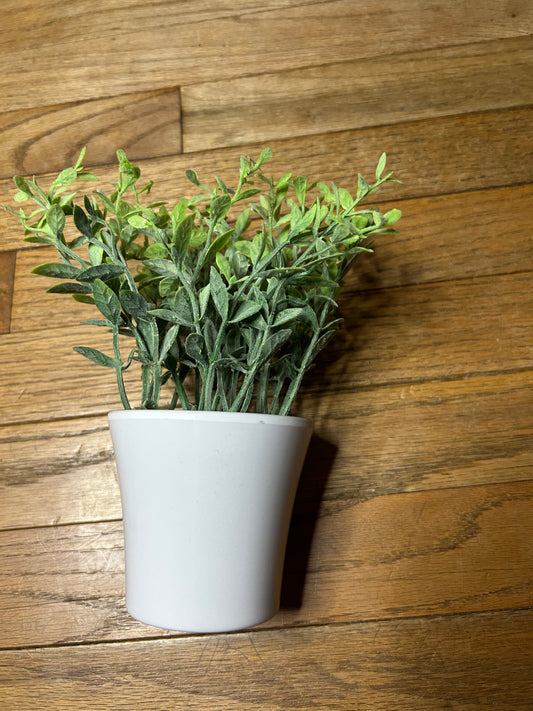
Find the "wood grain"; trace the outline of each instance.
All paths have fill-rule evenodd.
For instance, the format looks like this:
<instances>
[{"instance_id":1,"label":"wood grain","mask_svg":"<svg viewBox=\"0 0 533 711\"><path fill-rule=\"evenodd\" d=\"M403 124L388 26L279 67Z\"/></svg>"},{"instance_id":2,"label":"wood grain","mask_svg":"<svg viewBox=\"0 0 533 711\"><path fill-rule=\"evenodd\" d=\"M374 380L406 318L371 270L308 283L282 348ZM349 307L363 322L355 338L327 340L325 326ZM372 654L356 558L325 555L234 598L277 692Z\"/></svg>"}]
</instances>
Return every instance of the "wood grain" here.
<instances>
[{"instance_id":1,"label":"wood grain","mask_svg":"<svg viewBox=\"0 0 533 711\"><path fill-rule=\"evenodd\" d=\"M137 709L168 711L180 709L252 711L268 709L295 711L302 708L339 709L346 711L372 711L381 710L440 711L446 708L510 711L529 711L533 693L531 645L532 612L516 611L508 614L486 613L468 617L442 617L418 620L400 620L288 630L277 630L187 639L158 640L120 644L6 651L0 655L0 692L7 703L21 711L31 711L37 698L41 706L66 711L76 708L92 711L107 709L131 709L132 699Z\"/></svg>"},{"instance_id":2,"label":"wood grain","mask_svg":"<svg viewBox=\"0 0 533 711\"><path fill-rule=\"evenodd\" d=\"M76 101L253 74L260 75L283 68L302 67L375 56L387 56L394 52L462 44L518 36L532 31L533 12L527 0L514 0L510 7L495 0L445 9L439 5L422 6L418 0L401 0L392 6L384 0L374 2L371 13L365 6L345 0L300 3L293 0L276 0L266 5L252 0L240 4L237 12L231 3L186 2L175 5L160 1L149 4L116 0L107 3L105 12L94 12L94 2L82 0L67 12L58 6L47 11L45 32L39 6L7 0L3 8L3 31L0 56L0 91L7 106L13 109L62 103L66 99ZM53 74L53 84L45 79Z\"/></svg>"},{"instance_id":3,"label":"wood grain","mask_svg":"<svg viewBox=\"0 0 533 711\"><path fill-rule=\"evenodd\" d=\"M315 507L300 511L294 518L289 545L280 613L264 626L294 626L440 614L527 607L533 603L531 588L533 551L529 541L533 531L533 519L529 515L533 499L533 482L417 492L379 497L360 502L356 499L323 502L317 521ZM0 573L0 647L10 647L156 636L162 632L128 618L123 601L123 541L120 521L0 532L0 552L4 563Z\"/></svg>"},{"instance_id":4,"label":"wood grain","mask_svg":"<svg viewBox=\"0 0 533 711\"><path fill-rule=\"evenodd\" d=\"M10 328L13 292L15 277L15 270L16 252L0 252L0 334L9 332Z\"/></svg>"},{"instance_id":5,"label":"wood grain","mask_svg":"<svg viewBox=\"0 0 533 711\"><path fill-rule=\"evenodd\" d=\"M298 402L296 412L313 420L315 433L301 478L296 507L342 498L365 499L384 494L530 480L533 466L533 422L532 374L528 372L477 377L454 381L361 389L343 393L304 394ZM47 422L5 425L0 430L0 527L4 529L120 519L121 511L111 442L105 416L96 416Z\"/></svg>"},{"instance_id":6,"label":"wood grain","mask_svg":"<svg viewBox=\"0 0 533 711\"><path fill-rule=\"evenodd\" d=\"M533 109L520 109L437 119L426 121L289 139L271 142L274 157L267 172L279 176L287 172L306 175L313 180L333 181L352 189L358 172L372 176L381 153L387 150L389 167L403 181L402 185L385 186L379 201L464 192L533 182L532 162L524 160L524 155L533 150ZM264 143L246 146L140 161L143 178L157 182L151 194L154 200L174 201L192 194L192 189L185 177L185 169L196 168L202 178L213 183L213 176L218 175L230 185L236 185L240 154L246 153L257 157ZM16 218L4 211L0 211L0 250L21 248L21 237ZM14 186L11 180L1 179L0 184L0 203L13 205ZM104 189L115 179L116 166L98 169ZM43 185L49 184L50 176L44 176ZM485 149L490 138L491 150ZM518 126L520 130L518 141L516 131Z\"/></svg>"},{"instance_id":7,"label":"wood grain","mask_svg":"<svg viewBox=\"0 0 533 711\"><path fill-rule=\"evenodd\" d=\"M533 96L533 43L531 35L517 38L368 58L329 64L262 75L259 82L255 76L242 77L185 86L183 93L184 152L250 143L259 138L266 141L298 135L306 135L402 122L407 119L426 119L455 113L460 114L528 104Z\"/></svg>"},{"instance_id":8,"label":"wood grain","mask_svg":"<svg viewBox=\"0 0 533 711\"><path fill-rule=\"evenodd\" d=\"M75 163L82 147L87 146L86 166L102 163L116 162L116 151L119 147L125 150L131 160L149 158L181 152L180 100L178 91L173 89L153 92L135 93L100 99L25 109L0 113L0 130L2 137L0 144L0 177L6 178L16 174L34 175L51 171L58 171Z\"/></svg>"}]
</instances>

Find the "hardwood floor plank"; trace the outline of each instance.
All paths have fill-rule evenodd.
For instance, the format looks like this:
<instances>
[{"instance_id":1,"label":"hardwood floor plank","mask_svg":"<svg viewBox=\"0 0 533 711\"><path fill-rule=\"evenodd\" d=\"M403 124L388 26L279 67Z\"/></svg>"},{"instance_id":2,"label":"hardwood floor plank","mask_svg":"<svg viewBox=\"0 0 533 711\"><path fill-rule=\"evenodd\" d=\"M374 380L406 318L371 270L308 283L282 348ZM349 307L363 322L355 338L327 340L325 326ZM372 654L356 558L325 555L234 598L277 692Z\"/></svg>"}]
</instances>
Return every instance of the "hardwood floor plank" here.
<instances>
[{"instance_id":1,"label":"hardwood floor plank","mask_svg":"<svg viewBox=\"0 0 533 711\"><path fill-rule=\"evenodd\" d=\"M183 146L185 152L196 151L304 135L315 134L422 119L531 104L533 94L533 39L531 35L507 39L348 61L287 71L286 66L272 74L234 78L185 86L182 91L183 109Z\"/></svg>"},{"instance_id":2,"label":"hardwood floor plank","mask_svg":"<svg viewBox=\"0 0 533 711\"><path fill-rule=\"evenodd\" d=\"M15 274L16 252L0 252L0 334L8 333L10 329Z\"/></svg>"},{"instance_id":3,"label":"hardwood floor plank","mask_svg":"<svg viewBox=\"0 0 533 711\"><path fill-rule=\"evenodd\" d=\"M468 376L529 369L531 365L531 333L533 326L533 271L518 274L364 292L346 291L341 300L341 314L345 320L341 331L317 360L306 381L307 392L316 393L353 391L363 386L461 378ZM48 327L46 317L39 330L0 335L0 361L5 365L0 377L0 411L4 424L101 413L120 406L113 372L90 363L72 350L73 346L88 345L107 352L111 347L109 333L92 326L59 326L53 321ZM140 390L136 365L124 373L131 391L131 402L136 403ZM126 356L133 344L126 337L122 343Z\"/></svg>"},{"instance_id":4,"label":"hardwood floor plank","mask_svg":"<svg viewBox=\"0 0 533 711\"><path fill-rule=\"evenodd\" d=\"M503 205L507 214L527 213L533 200L533 184L509 188L395 202L403 211L399 237L382 237L375 242L376 257L362 259L345 281L345 288L369 289L426 283L427 282L520 271L533 265L533 245L527 221L518 221L512 232L512 250L508 240L502 238L500 222ZM54 281L31 274L31 269L41 263L58 260L54 248L39 248L18 251L15 275L15 288L11 317L11 332L40 329L46 321L77 324L90 316L91 308L71 298L43 293ZM461 228L455 231L449 229L450 222L461 223Z\"/></svg>"},{"instance_id":5,"label":"hardwood floor plank","mask_svg":"<svg viewBox=\"0 0 533 711\"><path fill-rule=\"evenodd\" d=\"M365 389L342 393L304 394L297 404L296 413L312 419L315 433L303 471L297 498L299 509L324 500L355 498L361 500L385 494L530 480L533 467L533 424L532 371L445 382ZM0 528L43 526L118 519L121 512L112 448L105 416L46 422L9 425L0 428Z\"/></svg>"},{"instance_id":6,"label":"hardwood floor plank","mask_svg":"<svg viewBox=\"0 0 533 711\"><path fill-rule=\"evenodd\" d=\"M278 630L167 640L3 652L0 657L0 692L8 705L18 711L31 711L38 697L41 707L67 711L76 708L92 711L131 709L170 711L182 708L219 711L254 711L266 708L287 711L311 708L351 711L439 711L449 707L469 711L529 711L533 687L531 674L533 621L531 610L506 613L488 613L468 616L376 622L309 629Z\"/></svg>"},{"instance_id":7,"label":"hardwood floor plank","mask_svg":"<svg viewBox=\"0 0 533 711\"><path fill-rule=\"evenodd\" d=\"M7 178L15 174L33 175L53 171L60 171L65 167L74 164L82 147L87 146L86 165L116 162L116 149L123 148L131 160L157 157L181 152L180 98L178 90L164 90L123 95L95 100L36 107L0 113L0 130L2 137L0 144L0 177Z\"/></svg>"},{"instance_id":8,"label":"hardwood floor plank","mask_svg":"<svg viewBox=\"0 0 533 711\"><path fill-rule=\"evenodd\" d=\"M4 2L0 59L0 91L6 105L14 109L76 101L246 75L263 75L288 65L292 68L370 57L388 56L394 52L442 47L525 35L533 29L533 12L527 0L515 0L511 9L496 0L445 9L440 5L424 6L417 0L400 0L392 6L383 0L376 0L370 13L367 7L345 0L325 2L285 0L275 0L266 5L255 0L248 0L240 5L238 14L231 3L185 2L176 5L161 1L147 4L114 0L99 12L94 12L94 3L82 0L66 13L59 7L47 11L45 32L39 5ZM85 33L80 42L80 27Z\"/></svg>"},{"instance_id":9,"label":"hardwood floor plank","mask_svg":"<svg viewBox=\"0 0 533 711\"><path fill-rule=\"evenodd\" d=\"M381 152L387 151L389 167L404 184L386 186L380 196L381 201L475 191L533 182L533 168L531 162L523 159L533 148L533 108L504 111L445 118L290 139L270 142L275 154L266 172L279 177L286 172L305 175L314 180L333 181L352 190L358 172L372 177ZM236 185L240 154L245 153L257 157L264 143L218 150L139 161L143 178L156 182L151 194L154 200L177 200L194 192L184 175L187 168L196 168L202 179L212 185L216 174L229 185ZM20 249L21 233L15 217L0 209L0 250ZM0 179L0 203L13 205L14 186L12 180ZM115 178L116 168L113 164L97 170L105 190ZM42 178L42 185L48 185L49 175ZM491 149L487 150L489 140Z\"/></svg>"},{"instance_id":10,"label":"hardwood floor plank","mask_svg":"<svg viewBox=\"0 0 533 711\"><path fill-rule=\"evenodd\" d=\"M364 500L325 501L316 520L316 509L300 510L294 518L288 551L281 612L265 627L307 625L527 607L532 605L532 521L533 481L508 484L410 493ZM130 619L124 609L122 530L120 521L0 532L0 647L7 647L127 639L159 635L161 631Z\"/></svg>"},{"instance_id":11,"label":"hardwood floor plank","mask_svg":"<svg viewBox=\"0 0 533 711\"><path fill-rule=\"evenodd\" d=\"M55 421L44 423L0 427L0 528L59 525L122 518L111 440L105 416Z\"/></svg>"}]
</instances>

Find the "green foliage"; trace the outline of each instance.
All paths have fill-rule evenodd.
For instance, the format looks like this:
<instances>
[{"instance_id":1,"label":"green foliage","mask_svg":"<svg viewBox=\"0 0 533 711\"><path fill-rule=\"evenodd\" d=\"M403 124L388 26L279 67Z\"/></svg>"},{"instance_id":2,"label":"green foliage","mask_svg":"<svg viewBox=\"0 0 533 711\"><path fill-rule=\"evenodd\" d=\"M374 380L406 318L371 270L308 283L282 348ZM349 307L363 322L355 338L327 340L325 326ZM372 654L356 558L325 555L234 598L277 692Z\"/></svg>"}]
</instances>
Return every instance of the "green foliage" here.
<instances>
[{"instance_id":1,"label":"green foliage","mask_svg":"<svg viewBox=\"0 0 533 711\"><path fill-rule=\"evenodd\" d=\"M285 415L289 412L305 372L339 327L336 296L342 279L360 254L371 252L367 241L374 235L395 233L391 226L402 214L395 208L383 215L377 208L360 208L360 201L394 178L385 172L386 154L380 157L372 185L359 174L354 194L334 184L314 183L301 176L284 175L277 181L265 175L262 166L272 155L266 148L257 160L241 157L238 186L231 190L219 177L213 190L202 185L196 171L188 170L185 175L199 191L192 199L182 199L172 207L146 201L152 184L139 188L140 169L129 162L124 152L118 150L118 178L110 195L97 191L83 195L69 190L78 179L97 180L82 167L84 150L74 166L62 171L46 192L35 181L16 176L16 202L33 201L37 206L30 212L10 210L23 224L27 240L54 246L61 261L40 265L33 272L65 281L50 288L50 292L71 294L78 300L93 304L103 317L84 322L111 329L113 357L87 346L74 349L97 364L114 369L124 408L130 408L122 374L133 362L140 363L143 390L141 408L158 408L163 385L172 384L170 408L259 412ZM120 352L119 335L131 336L133 345L126 359ZM79 235L68 242L64 233L67 222L72 222Z\"/></svg>"}]
</instances>

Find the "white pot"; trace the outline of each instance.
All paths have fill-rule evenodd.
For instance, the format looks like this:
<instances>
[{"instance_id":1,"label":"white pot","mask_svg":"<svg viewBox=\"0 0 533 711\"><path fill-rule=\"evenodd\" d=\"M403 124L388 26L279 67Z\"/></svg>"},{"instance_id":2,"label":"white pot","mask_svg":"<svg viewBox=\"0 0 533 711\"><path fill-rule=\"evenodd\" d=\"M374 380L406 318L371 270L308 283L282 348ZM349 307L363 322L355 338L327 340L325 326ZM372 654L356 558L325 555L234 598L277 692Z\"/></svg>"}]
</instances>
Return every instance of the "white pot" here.
<instances>
[{"instance_id":1,"label":"white pot","mask_svg":"<svg viewBox=\"0 0 533 711\"><path fill-rule=\"evenodd\" d=\"M124 524L126 568L126 605L130 615L143 622L167 629L197 632L228 631L252 626L272 617L278 610L285 548L296 488L311 435L311 425L307 420L295 417L241 413L153 410L111 411L109 421L119 476Z\"/></svg>"}]
</instances>

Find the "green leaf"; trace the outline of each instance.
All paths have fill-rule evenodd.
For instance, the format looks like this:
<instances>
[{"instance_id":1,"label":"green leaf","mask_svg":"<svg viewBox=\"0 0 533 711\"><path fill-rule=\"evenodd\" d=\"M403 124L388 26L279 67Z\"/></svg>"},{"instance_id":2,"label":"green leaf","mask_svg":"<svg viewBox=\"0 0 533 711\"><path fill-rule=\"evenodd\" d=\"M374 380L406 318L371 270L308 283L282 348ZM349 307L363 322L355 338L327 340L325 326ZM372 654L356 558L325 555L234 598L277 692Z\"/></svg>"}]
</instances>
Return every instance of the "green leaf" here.
<instances>
[{"instance_id":1,"label":"green leaf","mask_svg":"<svg viewBox=\"0 0 533 711\"><path fill-rule=\"evenodd\" d=\"M187 169L185 172L185 175L188 180L196 186L200 186L200 184L197 172L191 169Z\"/></svg>"},{"instance_id":2,"label":"green leaf","mask_svg":"<svg viewBox=\"0 0 533 711\"><path fill-rule=\"evenodd\" d=\"M75 167L71 167L61 171L57 178L53 181L52 185L58 185L67 186L71 184L76 180L78 175L77 171Z\"/></svg>"},{"instance_id":3,"label":"green leaf","mask_svg":"<svg viewBox=\"0 0 533 711\"><path fill-rule=\"evenodd\" d=\"M175 264L169 260L165 259L151 259L146 261L145 262L145 266L149 267L153 271L158 274L163 276L168 277L175 279L178 277L178 272L177 268Z\"/></svg>"},{"instance_id":4,"label":"green leaf","mask_svg":"<svg viewBox=\"0 0 533 711\"><path fill-rule=\"evenodd\" d=\"M76 278L81 270L73 265L64 263L46 263L41 265L40 265L31 270L31 273L33 273L53 278L66 279Z\"/></svg>"},{"instance_id":5,"label":"green leaf","mask_svg":"<svg viewBox=\"0 0 533 711\"><path fill-rule=\"evenodd\" d=\"M283 329L273 334L269 337L261 350L260 359L263 362L269 358L289 339L292 334L292 329Z\"/></svg>"},{"instance_id":6,"label":"green leaf","mask_svg":"<svg viewBox=\"0 0 533 711\"><path fill-rule=\"evenodd\" d=\"M190 333L185 340L185 350L188 356L199 363L205 363L206 361L204 339L199 333Z\"/></svg>"},{"instance_id":7,"label":"green leaf","mask_svg":"<svg viewBox=\"0 0 533 711\"><path fill-rule=\"evenodd\" d=\"M220 275L213 266L211 267L210 274L210 289L212 298L216 308L220 316L223 320L227 320L229 304L228 293L225 285Z\"/></svg>"},{"instance_id":8,"label":"green leaf","mask_svg":"<svg viewBox=\"0 0 533 711\"><path fill-rule=\"evenodd\" d=\"M91 287L88 285L75 282L70 282L68 283L63 283L55 285L47 289L47 293L79 294L88 294L92 293Z\"/></svg>"},{"instance_id":9,"label":"green leaf","mask_svg":"<svg viewBox=\"0 0 533 711\"><path fill-rule=\"evenodd\" d=\"M78 281L83 282L91 282L98 278L104 281L120 275L124 273L124 267L119 265L105 264L100 264L95 266L90 267L83 272L79 273L77 277Z\"/></svg>"},{"instance_id":10,"label":"green leaf","mask_svg":"<svg viewBox=\"0 0 533 711\"><path fill-rule=\"evenodd\" d=\"M380 180L383 174L386 164L387 157L385 152L381 154L381 155L377 165L375 174L376 178L376 179Z\"/></svg>"},{"instance_id":11,"label":"green leaf","mask_svg":"<svg viewBox=\"0 0 533 711\"><path fill-rule=\"evenodd\" d=\"M117 296L111 288L102 280L97 278L93 283L92 288L94 300L97 307L104 317L114 324L118 324L121 312L121 305Z\"/></svg>"},{"instance_id":12,"label":"green leaf","mask_svg":"<svg viewBox=\"0 0 533 711\"><path fill-rule=\"evenodd\" d=\"M387 225L391 225L398 221L401 218L402 214L401 210L394 208L384 214L384 217Z\"/></svg>"},{"instance_id":13,"label":"green leaf","mask_svg":"<svg viewBox=\"0 0 533 711\"><path fill-rule=\"evenodd\" d=\"M141 229L145 227L149 224L147 220L143 216L138 214L133 214L128 219L128 223L132 226L138 229Z\"/></svg>"},{"instance_id":14,"label":"green leaf","mask_svg":"<svg viewBox=\"0 0 533 711\"><path fill-rule=\"evenodd\" d=\"M105 354L100 351L93 348L80 346L82 347L74 347L74 350L98 365L115 369L117 366L117 361Z\"/></svg>"},{"instance_id":15,"label":"green leaf","mask_svg":"<svg viewBox=\"0 0 533 711\"><path fill-rule=\"evenodd\" d=\"M59 205L55 204L48 209L46 216L46 220L53 234L57 237L61 235L64 229L65 225L65 215L63 211Z\"/></svg>"},{"instance_id":16,"label":"green leaf","mask_svg":"<svg viewBox=\"0 0 533 711\"><path fill-rule=\"evenodd\" d=\"M166 333L160 350L159 357L159 362L164 361L170 350L174 344L178 336L179 330L179 325L176 324L170 327Z\"/></svg>"},{"instance_id":17,"label":"green leaf","mask_svg":"<svg viewBox=\"0 0 533 711\"><path fill-rule=\"evenodd\" d=\"M111 328L114 327L112 323L106 319L88 319L81 322L82 325L91 325Z\"/></svg>"},{"instance_id":18,"label":"green leaf","mask_svg":"<svg viewBox=\"0 0 533 711\"><path fill-rule=\"evenodd\" d=\"M199 291L198 296L200 311L200 318L203 318L207 309L208 304L210 295L210 284L207 284Z\"/></svg>"},{"instance_id":19,"label":"green leaf","mask_svg":"<svg viewBox=\"0 0 533 711\"><path fill-rule=\"evenodd\" d=\"M239 306L235 314L231 320L230 318L230 323L237 323L257 314L262 308L261 304L251 301L243 301Z\"/></svg>"},{"instance_id":20,"label":"green leaf","mask_svg":"<svg viewBox=\"0 0 533 711\"><path fill-rule=\"evenodd\" d=\"M146 249L143 256L147 259L168 259L169 253L167 247L163 244L157 242L149 245Z\"/></svg>"},{"instance_id":21,"label":"green leaf","mask_svg":"<svg viewBox=\"0 0 533 711\"><path fill-rule=\"evenodd\" d=\"M218 236L210 245L207 251L205 258L207 264L211 263L215 257L216 254L224 250L229 244L233 233L233 229L231 229Z\"/></svg>"},{"instance_id":22,"label":"green leaf","mask_svg":"<svg viewBox=\"0 0 533 711\"><path fill-rule=\"evenodd\" d=\"M274 321L273 326L275 328L280 326L291 322L297 320L301 316L303 308L288 308L278 313Z\"/></svg>"},{"instance_id":23,"label":"green leaf","mask_svg":"<svg viewBox=\"0 0 533 711\"><path fill-rule=\"evenodd\" d=\"M246 229L250 222L250 212L252 211L248 208L242 212L238 217L235 224L234 237L236 239L240 236L245 229Z\"/></svg>"},{"instance_id":24,"label":"green leaf","mask_svg":"<svg viewBox=\"0 0 533 711\"><path fill-rule=\"evenodd\" d=\"M138 320L151 320L148 309L148 305L145 299L138 293L128 289L121 289L119 296L122 306L126 313Z\"/></svg>"},{"instance_id":25,"label":"green leaf","mask_svg":"<svg viewBox=\"0 0 533 711\"><path fill-rule=\"evenodd\" d=\"M298 200L302 206L304 205L307 191L307 177L299 176L294 179L293 183L296 195Z\"/></svg>"},{"instance_id":26,"label":"green leaf","mask_svg":"<svg viewBox=\"0 0 533 711\"><path fill-rule=\"evenodd\" d=\"M230 263L226 256L220 252L217 252L216 257L216 263L220 272L223 274L229 284L232 277L232 272Z\"/></svg>"},{"instance_id":27,"label":"green leaf","mask_svg":"<svg viewBox=\"0 0 533 711\"><path fill-rule=\"evenodd\" d=\"M357 195L357 199L360 200L368 194L370 187L368 183L364 177L360 173L358 176Z\"/></svg>"}]
</instances>

